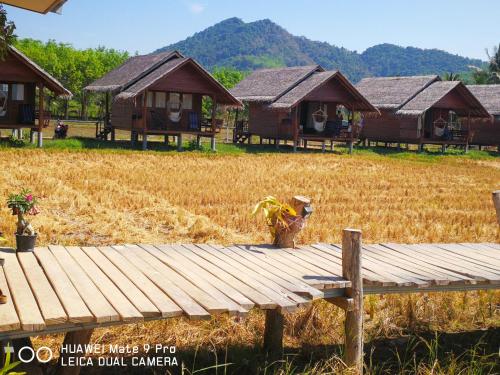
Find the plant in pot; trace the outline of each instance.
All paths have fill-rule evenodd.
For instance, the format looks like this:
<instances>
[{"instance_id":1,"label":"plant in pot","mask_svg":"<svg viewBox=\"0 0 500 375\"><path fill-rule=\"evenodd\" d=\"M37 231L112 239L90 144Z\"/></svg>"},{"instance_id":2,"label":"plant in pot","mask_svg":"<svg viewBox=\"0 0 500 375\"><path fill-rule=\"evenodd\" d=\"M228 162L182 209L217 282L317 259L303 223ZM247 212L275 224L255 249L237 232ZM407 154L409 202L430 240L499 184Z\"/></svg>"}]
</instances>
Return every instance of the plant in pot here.
<instances>
[{"instance_id":1,"label":"plant in pot","mask_svg":"<svg viewBox=\"0 0 500 375\"><path fill-rule=\"evenodd\" d=\"M309 198L301 196L294 196L291 204L283 203L279 201L273 196L268 196L256 205L252 214L254 215L261 211L263 212L265 219L270 231L273 241L273 245L282 248L295 248L295 236L305 227L306 219L311 215L312 211Z\"/></svg>"},{"instance_id":2,"label":"plant in pot","mask_svg":"<svg viewBox=\"0 0 500 375\"><path fill-rule=\"evenodd\" d=\"M37 201L36 197L28 189L24 189L18 194L10 194L6 205L12 210L12 214L17 216L18 220L16 234L15 232L16 238L17 251L22 252L33 251L36 243L37 234L35 232L32 226L26 218L29 215L33 216L38 214Z\"/></svg>"}]
</instances>

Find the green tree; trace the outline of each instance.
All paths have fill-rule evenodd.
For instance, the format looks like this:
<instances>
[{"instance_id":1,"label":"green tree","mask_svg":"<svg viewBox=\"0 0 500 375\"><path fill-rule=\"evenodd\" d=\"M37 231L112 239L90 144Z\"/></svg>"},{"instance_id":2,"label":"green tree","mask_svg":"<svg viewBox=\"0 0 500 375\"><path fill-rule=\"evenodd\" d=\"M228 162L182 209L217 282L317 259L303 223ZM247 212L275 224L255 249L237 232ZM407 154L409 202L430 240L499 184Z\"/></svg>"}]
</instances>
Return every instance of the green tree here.
<instances>
[{"instance_id":1,"label":"green tree","mask_svg":"<svg viewBox=\"0 0 500 375\"><path fill-rule=\"evenodd\" d=\"M460 74L454 73L452 72L448 72L444 74L442 78L445 81L461 81L461 77Z\"/></svg>"},{"instance_id":2,"label":"green tree","mask_svg":"<svg viewBox=\"0 0 500 375\"><path fill-rule=\"evenodd\" d=\"M489 60L489 64L488 66L491 76L490 81L493 83L500 83L500 44L497 46L493 47L493 53L490 55L489 51L487 49L486 52Z\"/></svg>"},{"instance_id":3,"label":"green tree","mask_svg":"<svg viewBox=\"0 0 500 375\"><path fill-rule=\"evenodd\" d=\"M7 20L7 13L0 2L0 61L5 60L7 53L7 47L14 42L16 37L14 33L15 27L16 29L14 22Z\"/></svg>"},{"instance_id":4,"label":"green tree","mask_svg":"<svg viewBox=\"0 0 500 375\"><path fill-rule=\"evenodd\" d=\"M242 80L247 74L247 73L228 67L215 67L212 74L226 89L231 89Z\"/></svg>"}]
</instances>

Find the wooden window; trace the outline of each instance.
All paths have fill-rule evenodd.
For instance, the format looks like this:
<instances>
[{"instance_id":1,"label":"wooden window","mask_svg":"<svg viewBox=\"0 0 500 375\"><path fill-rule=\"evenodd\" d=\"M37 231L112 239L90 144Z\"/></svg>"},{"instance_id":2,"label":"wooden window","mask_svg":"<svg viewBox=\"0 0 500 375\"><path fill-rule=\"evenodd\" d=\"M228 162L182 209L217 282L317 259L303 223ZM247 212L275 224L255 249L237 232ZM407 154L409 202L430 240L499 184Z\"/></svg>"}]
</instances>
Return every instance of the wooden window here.
<instances>
[{"instance_id":1,"label":"wooden window","mask_svg":"<svg viewBox=\"0 0 500 375\"><path fill-rule=\"evenodd\" d=\"M12 100L15 101L23 101L24 99L24 84L13 84L12 87Z\"/></svg>"},{"instance_id":2,"label":"wooden window","mask_svg":"<svg viewBox=\"0 0 500 375\"><path fill-rule=\"evenodd\" d=\"M152 92L148 92L147 95L147 99L146 104L148 108L152 108L153 106L154 97L154 93Z\"/></svg>"},{"instance_id":3,"label":"wooden window","mask_svg":"<svg viewBox=\"0 0 500 375\"><path fill-rule=\"evenodd\" d=\"M192 94L183 94L183 109L190 110L192 110L192 98L193 100Z\"/></svg>"},{"instance_id":4,"label":"wooden window","mask_svg":"<svg viewBox=\"0 0 500 375\"><path fill-rule=\"evenodd\" d=\"M155 95L155 107L158 108L165 108L166 106L166 93L164 92L156 92Z\"/></svg>"},{"instance_id":5,"label":"wooden window","mask_svg":"<svg viewBox=\"0 0 500 375\"><path fill-rule=\"evenodd\" d=\"M170 93L169 96L169 102L171 107L176 106L178 106L180 102L180 94L178 93Z\"/></svg>"}]
</instances>

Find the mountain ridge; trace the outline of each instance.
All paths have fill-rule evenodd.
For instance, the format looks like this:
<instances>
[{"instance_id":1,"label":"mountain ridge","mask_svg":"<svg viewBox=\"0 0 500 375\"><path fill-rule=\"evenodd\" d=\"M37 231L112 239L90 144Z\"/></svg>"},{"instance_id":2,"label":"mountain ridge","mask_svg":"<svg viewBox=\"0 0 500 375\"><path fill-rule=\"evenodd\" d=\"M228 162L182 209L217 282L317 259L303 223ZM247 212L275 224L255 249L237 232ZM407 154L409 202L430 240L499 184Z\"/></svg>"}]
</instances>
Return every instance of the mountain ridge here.
<instances>
[{"instance_id":1,"label":"mountain ridge","mask_svg":"<svg viewBox=\"0 0 500 375\"><path fill-rule=\"evenodd\" d=\"M181 41L161 48L154 52L176 49L186 55L194 58L210 70L216 67L230 67L242 70L252 70L267 67L292 66L318 64L327 69L338 69L353 81L369 76L412 75L454 73L468 71L471 65L480 66L485 63L480 60L461 56L437 49L424 49L413 47L403 47L388 43L384 43L373 46L360 53L324 42L310 40L304 36L295 36L269 19L265 19L246 23L238 17L226 19Z\"/></svg>"}]
</instances>

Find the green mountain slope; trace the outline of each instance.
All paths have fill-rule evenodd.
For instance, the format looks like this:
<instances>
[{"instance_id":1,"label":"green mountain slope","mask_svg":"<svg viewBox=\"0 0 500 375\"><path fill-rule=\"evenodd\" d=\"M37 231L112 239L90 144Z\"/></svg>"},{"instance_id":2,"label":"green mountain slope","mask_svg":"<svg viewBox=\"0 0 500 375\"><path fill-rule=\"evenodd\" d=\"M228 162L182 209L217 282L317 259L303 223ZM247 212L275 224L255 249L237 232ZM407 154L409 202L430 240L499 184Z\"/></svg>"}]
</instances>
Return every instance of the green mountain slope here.
<instances>
[{"instance_id":1,"label":"green mountain slope","mask_svg":"<svg viewBox=\"0 0 500 375\"><path fill-rule=\"evenodd\" d=\"M367 76L413 75L424 74L441 74L445 72L461 72L469 70L470 65L483 65L481 60L466 58L435 49L404 48L390 44L382 44L369 48L361 54L323 42L312 41L304 37L294 36L278 25L267 19L254 22L246 23L237 18L230 18L204 30L182 41L162 48L156 51L177 49L186 55L193 57L209 69L219 66L233 67L242 70L252 70L265 67L308 65L317 63L328 69L339 69L351 79L355 81Z\"/></svg>"}]
</instances>

